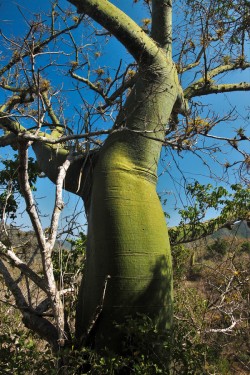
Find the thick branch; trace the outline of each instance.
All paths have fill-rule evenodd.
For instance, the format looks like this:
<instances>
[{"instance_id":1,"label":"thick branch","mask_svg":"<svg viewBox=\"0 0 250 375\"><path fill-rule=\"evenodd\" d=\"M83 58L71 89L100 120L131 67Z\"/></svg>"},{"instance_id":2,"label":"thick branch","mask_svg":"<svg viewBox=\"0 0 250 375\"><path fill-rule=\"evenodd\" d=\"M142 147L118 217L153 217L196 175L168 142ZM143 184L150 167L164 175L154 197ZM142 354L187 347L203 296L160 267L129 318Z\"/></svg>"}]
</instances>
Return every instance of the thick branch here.
<instances>
[{"instance_id":1,"label":"thick branch","mask_svg":"<svg viewBox=\"0 0 250 375\"><path fill-rule=\"evenodd\" d=\"M63 150L63 147L60 145L72 140L83 139L90 139L93 137L100 135L107 135L115 131L113 130L98 130L100 131L95 131L86 133L76 134L67 135L55 138L51 136L41 132L37 135L33 134L28 131L19 134L19 138L23 140L30 141L35 141L39 143L45 143L49 145L57 145L57 147L54 147L57 152L59 152L59 149ZM65 150L66 154L67 153L69 152ZM51 124L45 124L48 126Z\"/></svg>"},{"instance_id":2,"label":"thick branch","mask_svg":"<svg viewBox=\"0 0 250 375\"><path fill-rule=\"evenodd\" d=\"M26 308L28 308L28 305L26 300L21 290L10 274L6 266L2 260L0 258L0 272L2 275L4 279L4 281L6 285L9 289L13 295L15 299L17 306L21 311Z\"/></svg>"},{"instance_id":3,"label":"thick branch","mask_svg":"<svg viewBox=\"0 0 250 375\"><path fill-rule=\"evenodd\" d=\"M65 161L69 153L69 151L63 148L60 144L68 140L78 138L88 138L92 136L105 133L106 132L100 132L75 136L59 137L58 126L55 131L58 138L54 138L44 133L40 133L37 135L31 133L17 122L10 118L8 114L2 113L0 111L0 127L9 133L0 138L0 147L3 147L7 145L17 145L18 138L28 141L35 141L32 145L34 151L37 157L38 164L41 169L52 182L56 184L58 173L58 169ZM85 180L89 179L92 172L94 161L96 159L98 152L92 152L89 154L76 159L71 165L66 176L64 188L69 191L88 199L90 188L90 184ZM50 116L57 122L57 118L53 116L53 111ZM85 179L85 173L83 173L83 168L87 176ZM85 163L85 157L88 159ZM83 178L79 177L83 174Z\"/></svg>"},{"instance_id":4,"label":"thick branch","mask_svg":"<svg viewBox=\"0 0 250 375\"><path fill-rule=\"evenodd\" d=\"M76 159L70 166L67 172L65 179L64 189L80 196L84 199L85 203L89 198L91 183L90 184L93 169L98 155L98 151L94 151L85 155L83 152L82 157ZM57 179L58 177L59 167L61 167L65 161L69 153L69 151L60 147L52 146L43 142L34 142L32 146L37 158L38 164L41 169L52 182L56 184Z\"/></svg>"},{"instance_id":5,"label":"thick branch","mask_svg":"<svg viewBox=\"0 0 250 375\"><path fill-rule=\"evenodd\" d=\"M28 167L27 144L24 143L19 145L19 161L20 163L18 171L19 183L25 200L28 213L38 240L39 246L42 250L46 249L46 242L42 227L35 203L32 195L30 186L29 182Z\"/></svg>"},{"instance_id":6,"label":"thick branch","mask_svg":"<svg viewBox=\"0 0 250 375\"><path fill-rule=\"evenodd\" d=\"M250 89L250 83L244 82L239 82L241 83L227 84L221 84L217 85L213 84L195 84L184 90L184 96L189 99L193 97L199 96L203 96L211 94L215 94L228 92L245 91L249 91Z\"/></svg>"},{"instance_id":7,"label":"thick branch","mask_svg":"<svg viewBox=\"0 0 250 375\"><path fill-rule=\"evenodd\" d=\"M16 148L17 146L17 137L16 135L12 133L9 133L1 137L0 138L0 147L11 146Z\"/></svg>"},{"instance_id":8,"label":"thick branch","mask_svg":"<svg viewBox=\"0 0 250 375\"><path fill-rule=\"evenodd\" d=\"M0 112L0 128L1 128L6 131L10 131L15 134L17 135L21 132L25 132L27 130L17 122L12 119L11 119L9 114L4 112Z\"/></svg>"},{"instance_id":9,"label":"thick branch","mask_svg":"<svg viewBox=\"0 0 250 375\"><path fill-rule=\"evenodd\" d=\"M42 338L48 342L49 342L54 352L57 353L59 349L58 337L58 333L56 328L51 322L44 318L40 316L35 314L36 313L33 314L27 311L23 311L23 322L27 328L35 332Z\"/></svg>"},{"instance_id":10,"label":"thick branch","mask_svg":"<svg viewBox=\"0 0 250 375\"><path fill-rule=\"evenodd\" d=\"M240 62L242 63L237 62L233 64L229 64L221 65L213 69L208 72L208 78L210 78L210 79L220 74L231 71L239 69L244 70L250 67L250 63L246 62Z\"/></svg>"},{"instance_id":11,"label":"thick branch","mask_svg":"<svg viewBox=\"0 0 250 375\"><path fill-rule=\"evenodd\" d=\"M239 63L237 62L233 64L227 64L218 66L215 68L208 71L206 75L206 79L203 77L197 80L184 90L184 95L186 99L191 99L192 97L208 95L209 94L237 91L248 91L250 88L250 84L246 82L242 82L233 84L221 84L217 85L212 79L217 76L223 73L227 73L227 72L240 69L242 70L246 69L250 67L250 63L246 62Z\"/></svg>"},{"instance_id":12,"label":"thick branch","mask_svg":"<svg viewBox=\"0 0 250 375\"><path fill-rule=\"evenodd\" d=\"M50 101L48 97L48 95L47 91L45 91L41 93L41 96L44 102L48 112L50 118L54 126L55 126L52 132L51 131L51 135L53 138L57 138L63 135L64 133L64 129L60 124L60 122L53 109Z\"/></svg>"},{"instance_id":13,"label":"thick branch","mask_svg":"<svg viewBox=\"0 0 250 375\"><path fill-rule=\"evenodd\" d=\"M169 59L172 55L172 0L152 0L152 25L151 36L162 48L166 49Z\"/></svg>"},{"instance_id":14,"label":"thick branch","mask_svg":"<svg viewBox=\"0 0 250 375\"><path fill-rule=\"evenodd\" d=\"M55 131L58 138L54 138L44 133L40 133L36 135L29 132L17 122L12 119L6 113L0 113L0 127L9 133L8 134L0 138L0 147L3 147L7 145L17 145L18 138L28 141L35 141L32 145L34 151L37 157L38 164L41 169L52 182L56 184L58 173L58 169L65 161L69 153L69 151L64 148L59 144L71 139L77 138L77 136L60 137L57 127ZM98 152L92 152L87 155L82 154L82 158L78 158L71 164L65 179L65 183L64 188L69 191L79 195L88 201L90 189L90 182L88 182L92 173L94 162L96 159ZM87 134L79 136L78 138L86 138L103 133L98 132L95 134ZM36 206L32 205L32 210L34 210ZM53 118L53 111L50 116ZM34 225L38 228L35 222ZM85 176L85 172L86 170L86 179ZM55 116L54 119L56 121Z\"/></svg>"},{"instance_id":15,"label":"thick branch","mask_svg":"<svg viewBox=\"0 0 250 375\"><path fill-rule=\"evenodd\" d=\"M158 47L150 37L128 16L118 8L106 0L67 0L71 3L76 6L79 13L85 13L88 15L101 25L116 37L132 55L138 62L145 62L150 63L156 56L159 51Z\"/></svg>"}]
</instances>

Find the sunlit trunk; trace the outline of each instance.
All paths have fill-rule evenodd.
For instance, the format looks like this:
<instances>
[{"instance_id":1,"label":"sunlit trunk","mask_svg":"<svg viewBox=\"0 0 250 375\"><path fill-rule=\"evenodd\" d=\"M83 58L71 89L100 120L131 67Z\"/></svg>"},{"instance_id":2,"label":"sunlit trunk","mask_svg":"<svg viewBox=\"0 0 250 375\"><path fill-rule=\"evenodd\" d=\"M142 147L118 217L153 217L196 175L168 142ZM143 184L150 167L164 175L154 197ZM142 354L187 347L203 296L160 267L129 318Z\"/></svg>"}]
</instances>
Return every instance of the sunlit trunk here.
<instances>
[{"instance_id":1,"label":"sunlit trunk","mask_svg":"<svg viewBox=\"0 0 250 375\"><path fill-rule=\"evenodd\" d=\"M170 327L172 318L172 270L169 239L164 214L156 191L158 162L166 125L174 103L176 88L169 72L162 67L164 74L160 74L150 81L150 71L141 75L126 105L123 113L118 116L118 125L123 124L126 128L113 134L109 137L100 153L98 161L94 171L89 220L87 259L83 282L79 294L76 328L78 339L87 332L94 320L95 322L91 334L97 348L108 347L115 348L120 340L113 323L123 322L127 315L134 316L138 313L148 314L161 328ZM100 316L96 313L101 310Z\"/></svg>"}]
</instances>

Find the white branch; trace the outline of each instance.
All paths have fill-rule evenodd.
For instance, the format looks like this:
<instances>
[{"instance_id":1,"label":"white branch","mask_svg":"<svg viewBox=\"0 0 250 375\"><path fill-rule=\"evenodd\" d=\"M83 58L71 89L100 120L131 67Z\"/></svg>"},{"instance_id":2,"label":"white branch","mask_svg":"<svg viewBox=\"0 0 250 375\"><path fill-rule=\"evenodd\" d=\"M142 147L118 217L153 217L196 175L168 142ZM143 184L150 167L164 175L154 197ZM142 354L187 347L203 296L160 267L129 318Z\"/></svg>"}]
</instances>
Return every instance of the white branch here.
<instances>
[{"instance_id":1,"label":"white branch","mask_svg":"<svg viewBox=\"0 0 250 375\"><path fill-rule=\"evenodd\" d=\"M22 312L23 310L28 308L28 304L21 290L9 272L9 271L1 259L0 260L0 272L2 275L4 279L6 285L9 289L13 295L15 299L17 306L20 310Z\"/></svg>"},{"instance_id":2,"label":"white branch","mask_svg":"<svg viewBox=\"0 0 250 375\"><path fill-rule=\"evenodd\" d=\"M232 332L235 327L239 322L233 319L231 324L230 326L225 328L221 328L211 329L205 330L205 332L210 333L227 333Z\"/></svg>"},{"instance_id":3,"label":"white branch","mask_svg":"<svg viewBox=\"0 0 250 375\"><path fill-rule=\"evenodd\" d=\"M64 207L64 203L62 197L63 185L66 175L67 171L72 161L71 155L70 157L69 155L61 167L59 167L59 172L56 184L56 195L54 209L51 221L50 232L48 243L50 247L50 252L53 248L55 243L57 233L58 225L60 214L62 210Z\"/></svg>"},{"instance_id":4,"label":"white branch","mask_svg":"<svg viewBox=\"0 0 250 375\"><path fill-rule=\"evenodd\" d=\"M7 248L1 241L0 243L0 255L1 255L10 261L26 276L30 279L47 294L48 293L48 289L45 280L44 280L39 276L24 262L14 253L12 249L7 249Z\"/></svg>"},{"instance_id":5,"label":"white branch","mask_svg":"<svg viewBox=\"0 0 250 375\"><path fill-rule=\"evenodd\" d=\"M47 242L43 231L41 223L35 204L32 194L31 188L29 183L28 166L28 142L20 142L19 147L19 159L20 163L19 170L19 178L20 186L22 190L26 203L27 211L31 220L33 227L35 231L38 243L41 251L41 255L43 264L43 270L48 286L48 295L56 322L56 324L58 335L58 341L59 345L63 345L65 339L64 326L64 310L60 295L57 289L56 283L53 270L53 266L51 254L51 244L49 241Z\"/></svg>"}]
</instances>

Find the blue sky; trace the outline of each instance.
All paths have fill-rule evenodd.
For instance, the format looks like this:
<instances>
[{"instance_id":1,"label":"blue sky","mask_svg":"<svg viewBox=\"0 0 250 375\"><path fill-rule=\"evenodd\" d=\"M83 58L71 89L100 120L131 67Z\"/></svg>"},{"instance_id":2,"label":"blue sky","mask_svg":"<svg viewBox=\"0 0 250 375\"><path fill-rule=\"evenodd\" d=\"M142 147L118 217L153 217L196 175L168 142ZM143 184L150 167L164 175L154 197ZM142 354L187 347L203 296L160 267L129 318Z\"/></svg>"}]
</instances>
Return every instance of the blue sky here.
<instances>
[{"instance_id":1,"label":"blue sky","mask_svg":"<svg viewBox=\"0 0 250 375\"><path fill-rule=\"evenodd\" d=\"M189 180L198 179L200 183L206 183L210 182L207 171L202 161L189 153L184 153L180 158L175 154L176 160L173 160L173 154L167 153L166 158L163 150L164 162L160 162L159 173L161 176L159 180L158 190L160 193L165 192L164 198L168 197L168 205L167 210L171 216L170 225L175 225L178 220L178 216L176 206L181 208L180 195L183 194L181 187L184 181L181 174L178 170L177 165ZM8 36L14 35L20 37L26 26L25 18L29 19L33 12L37 13L48 10L50 2L49 0L40 1L32 0L14 1L0 0L0 18L1 28L4 34ZM223 94L217 95L212 95L208 98L200 99L212 105L212 108L222 114L227 112L228 108L236 107L239 114L243 114L231 128L237 128L241 126L249 126L249 118L247 124L245 117L246 106L249 105L249 94L241 92L228 95ZM119 63L121 57L125 64L132 60L125 49L113 38L103 49L101 58L98 60L100 65L112 66L116 67ZM38 189L37 198L45 215L49 212L53 204L53 185L46 179L41 179L38 184ZM116 0L112 2L129 14L132 18L138 22L146 16L145 9L140 7L132 1ZM64 199L68 203L63 215L67 215L74 210L75 204L80 204L76 198L65 192ZM250 81L250 72L234 72L230 77L231 82L246 81ZM224 123L215 130L214 134L221 136L225 135L229 136L233 131ZM76 103L76 97L70 96L67 104L65 102L66 113L68 117L74 116L71 102ZM212 172L219 176L214 180L214 184L222 184L220 177L222 174L217 164L211 161ZM232 153L223 155L221 160L232 159L237 156ZM11 151L0 149L0 154L4 157L10 155ZM67 0L61 0L59 5L63 8L68 6ZM45 227L50 222L47 216L43 218ZM84 222L84 216L82 216L80 221ZM231 182L236 182L233 177ZM24 218L25 223L28 219ZM16 6L20 3L19 8ZM65 77L65 85L67 85ZM197 101L201 100L197 97ZM21 207L23 211L25 207ZM182 197L185 202L185 197Z\"/></svg>"}]
</instances>

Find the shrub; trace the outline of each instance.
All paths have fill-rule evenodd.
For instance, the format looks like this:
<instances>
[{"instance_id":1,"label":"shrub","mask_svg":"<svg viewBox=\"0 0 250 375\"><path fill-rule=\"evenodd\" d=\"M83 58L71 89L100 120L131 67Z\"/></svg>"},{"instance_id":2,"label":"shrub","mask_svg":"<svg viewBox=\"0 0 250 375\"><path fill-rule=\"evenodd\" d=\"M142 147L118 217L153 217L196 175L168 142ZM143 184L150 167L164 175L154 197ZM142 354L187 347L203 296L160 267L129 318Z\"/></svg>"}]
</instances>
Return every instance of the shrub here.
<instances>
[{"instance_id":1,"label":"shrub","mask_svg":"<svg viewBox=\"0 0 250 375\"><path fill-rule=\"evenodd\" d=\"M246 241L244 242L243 242L240 248L241 251L246 253L250 254L250 241Z\"/></svg>"},{"instance_id":2,"label":"shrub","mask_svg":"<svg viewBox=\"0 0 250 375\"><path fill-rule=\"evenodd\" d=\"M221 238L217 238L214 242L213 244L207 246L207 251L209 252L208 257L210 258L214 256L218 256L222 258L222 257L226 255L229 249L229 245L227 241L225 239Z\"/></svg>"}]
</instances>

